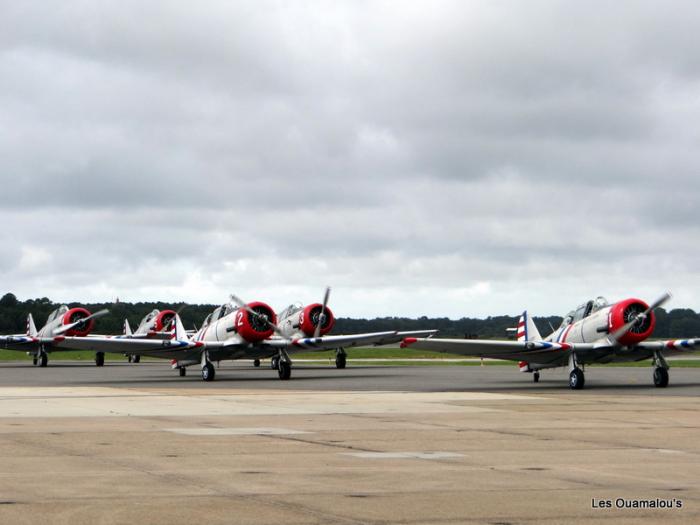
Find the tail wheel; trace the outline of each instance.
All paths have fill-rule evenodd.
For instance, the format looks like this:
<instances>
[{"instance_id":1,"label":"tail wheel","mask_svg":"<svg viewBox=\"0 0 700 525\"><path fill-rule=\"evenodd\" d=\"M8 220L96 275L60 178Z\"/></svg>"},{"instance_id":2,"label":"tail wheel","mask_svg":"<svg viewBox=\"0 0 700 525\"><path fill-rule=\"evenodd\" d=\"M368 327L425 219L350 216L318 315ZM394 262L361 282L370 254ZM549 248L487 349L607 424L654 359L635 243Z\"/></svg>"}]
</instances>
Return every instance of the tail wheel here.
<instances>
[{"instance_id":1,"label":"tail wheel","mask_svg":"<svg viewBox=\"0 0 700 525\"><path fill-rule=\"evenodd\" d=\"M658 388L664 388L668 386L669 382L669 378L668 369L661 367L656 367L653 376L654 386Z\"/></svg>"},{"instance_id":2,"label":"tail wheel","mask_svg":"<svg viewBox=\"0 0 700 525\"><path fill-rule=\"evenodd\" d=\"M253 363L253 366L257 368L258 367L260 367L260 359L255 359Z\"/></svg>"}]
</instances>

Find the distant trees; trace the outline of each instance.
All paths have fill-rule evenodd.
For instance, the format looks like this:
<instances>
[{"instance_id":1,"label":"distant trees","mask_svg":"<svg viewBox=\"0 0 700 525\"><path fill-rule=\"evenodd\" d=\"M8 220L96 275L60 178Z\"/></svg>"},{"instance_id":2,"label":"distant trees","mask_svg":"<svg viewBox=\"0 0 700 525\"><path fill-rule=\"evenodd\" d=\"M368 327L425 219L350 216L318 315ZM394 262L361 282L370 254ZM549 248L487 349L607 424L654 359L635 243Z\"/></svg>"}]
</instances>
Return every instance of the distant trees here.
<instances>
[{"instance_id":1,"label":"distant trees","mask_svg":"<svg viewBox=\"0 0 700 525\"><path fill-rule=\"evenodd\" d=\"M495 316L484 319L464 318L453 320L444 317L430 318L424 316L416 319L401 317L387 317L371 319L338 318L333 333L358 333L374 331L438 329L443 337L456 337L503 338L508 336L507 328L516 327L518 316ZM142 318L154 309L178 309L186 329L198 328L204 319L217 305L188 305L154 302L70 304L68 306L84 306L93 312L107 307L111 314L98 320L95 333L116 334L122 332L124 319L128 319L134 329ZM52 310L59 306L47 298L42 298L19 301L13 293L6 293L0 300L0 334L25 333L27 313L33 314L37 327L41 327ZM690 309L676 309L669 312L659 308L656 312L657 321L654 337L667 338L700 337L700 315ZM534 317L535 324L543 335L548 334L561 323L562 317Z\"/></svg>"}]
</instances>

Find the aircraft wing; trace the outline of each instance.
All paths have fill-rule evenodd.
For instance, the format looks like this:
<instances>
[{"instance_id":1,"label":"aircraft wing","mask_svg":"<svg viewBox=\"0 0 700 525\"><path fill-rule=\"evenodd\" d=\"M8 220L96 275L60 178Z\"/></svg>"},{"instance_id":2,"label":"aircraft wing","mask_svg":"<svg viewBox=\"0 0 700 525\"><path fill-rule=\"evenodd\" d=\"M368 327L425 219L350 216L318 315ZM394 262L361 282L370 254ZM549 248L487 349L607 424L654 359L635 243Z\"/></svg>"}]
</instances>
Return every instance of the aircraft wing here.
<instances>
[{"instance_id":1,"label":"aircraft wing","mask_svg":"<svg viewBox=\"0 0 700 525\"><path fill-rule=\"evenodd\" d=\"M268 339L256 344L240 342L205 342L199 343L209 354L211 360L263 358L274 356L281 350L291 354L307 351L318 351L332 349L374 344L380 341L396 336L397 332L393 331L361 334L321 336L316 338L298 338L294 339L274 338Z\"/></svg>"},{"instance_id":2,"label":"aircraft wing","mask_svg":"<svg viewBox=\"0 0 700 525\"><path fill-rule=\"evenodd\" d=\"M24 351L37 346L40 341L38 338L25 335L9 335L7 336L0 336L0 348L4 349Z\"/></svg>"},{"instance_id":3,"label":"aircraft wing","mask_svg":"<svg viewBox=\"0 0 700 525\"><path fill-rule=\"evenodd\" d=\"M99 352L122 353L172 359L181 359L200 354L200 344L187 341L172 339L167 340L151 339L139 339L123 338L119 336L113 337L59 337L50 338L50 351L63 350L83 350Z\"/></svg>"},{"instance_id":4,"label":"aircraft wing","mask_svg":"<svg viewBox=\"0 0 700 525\"><path fill-rule=\"evenodd\" d=\"M410 337L415 338L429 338L435 335L439 330L434 329L432 330L401 331L388 336L386 336L372 344L376 346L399 343L405 339Z\"/></svg>"},{"instance_id":5,"label":"aircraft wing","mask_svg":"<svg viewBox=\"0 0 700 525\"><path fill-rule=\"evenodd\" d=\"M689 339L681 339L661 341L647 341L639 343L633 348L637 349L652 351L658 350L665 354L680 354L694 350L700 347L700 338L693 338Z\"/></svg>"},{"instance_id":6,"label":"aircraft wing","mask_svg":"<svg viewBox=\"0 0 700 525\"><path fill-rule=\"evenodd\" d=\"M571 351L584 352L595 349L594 344L580 343L582 344L557 343L545 341L538 341L522 342L497 340L414 338L404 338L402 347L442 352L474 357L482 357L518 361L526 361L541 364L547 364L567 360Z\"/></svg>"},{"instance_id":7,"label":"aircraft wing","mask_svg":"<svg viewBox=\"0 0 700 525\"><path fill-rule=\"evenodd\" d=\"M371 345L388 344L384 341L390 341L397 342L401 340L395 331L381 332L361 334L343 335L334 335L306 338L298 338L291 340L280 339L278 340L270 340L269 343L274 344L277 348L281 348L290 353L295 353L303 351L316 351L340 348L352 347L362 345Z\"/></svg>"}]
</instances>

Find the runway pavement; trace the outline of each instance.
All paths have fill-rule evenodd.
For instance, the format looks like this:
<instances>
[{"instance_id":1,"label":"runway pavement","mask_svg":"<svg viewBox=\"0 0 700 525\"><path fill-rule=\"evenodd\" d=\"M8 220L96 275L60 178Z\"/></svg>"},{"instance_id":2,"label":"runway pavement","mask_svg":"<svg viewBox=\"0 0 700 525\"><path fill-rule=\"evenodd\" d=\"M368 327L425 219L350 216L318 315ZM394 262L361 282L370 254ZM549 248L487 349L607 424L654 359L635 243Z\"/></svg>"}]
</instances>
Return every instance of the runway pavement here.
<instances>
[{"instance_id":1,"label":"runway pavement","mask_svg":"<svg viewBox=\"0 0 700 525\"><path fill-rule=\"evenodd\" d=\"M313 367L295 370L292 381L282 382L269 369L223 366L214 383L205 383L196 375L180 379L162 363L112 364L99 368L81 363L52 363L44 370L25 363L0 363L0 523L223 523L288 524L623 523L697 523L700 519L699 369L674 369L668 390L650 387L650 368L588 368L586 391L569 391L565 371L550 371L537 386L513 367L353 367L343 370ZM617 499L622 505L670 503L671 509L616 509ZM609 499L613 508L600 508Z\"/></svg>"}]
</instances>

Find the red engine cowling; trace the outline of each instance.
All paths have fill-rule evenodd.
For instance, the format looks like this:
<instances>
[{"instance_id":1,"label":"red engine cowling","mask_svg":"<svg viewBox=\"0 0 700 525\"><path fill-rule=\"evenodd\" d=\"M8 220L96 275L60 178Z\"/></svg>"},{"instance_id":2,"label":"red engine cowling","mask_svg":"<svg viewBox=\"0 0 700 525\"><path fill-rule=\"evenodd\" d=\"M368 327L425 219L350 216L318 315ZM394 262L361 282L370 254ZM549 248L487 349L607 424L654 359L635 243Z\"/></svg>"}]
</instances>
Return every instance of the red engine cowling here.
<instances>
[{"instance_id":1,"label":"red engine cowling","mask_svg":"<svg viewBox=\"0 0 700 525\"><path fill-rule=\"evenodd\" d=\"M323 306L319 303L315 303L305 307L302 311L299 318L299 328L309 337L313 337ZM324 314L325 319L321 326L320 335L325 335L333 328L335 320L333 313L329 308L326 308Z\"/></svg>"},{"instance_id":2,"label":"red engine cowling","mask_svg":"<svg viewBox=\"0 0 700 525\"><path fill-rule=\"evenodd\" d=\"M171 330L171 323L177 314L172 310L162 310L157 316L154 322L153 330L157 332L161 332L165 330Z\"/></svg>"},{"instance_id":3,"label":"red engine cowling","mask_svg":"<svg viewBox=\"0 0 700 525\"><path fill-rule=\"evenodd\" d=\"M241 308L236 312L235 319L235 329L240 336L248 342L253 343L261 341L270 337L275 332L268 323L276 325L277 321L275 313L270 306L262 302L252 302L246 306L261 315L259 316L253 315L248 311ZM265 321L262 317L263 315L269 323Z\"/></svg>"},{"instance_id":4,"label":"red engine cowling","mask_svg":"<svg viewBox=\"0 0 700 525\"><path fill-rule=\"evenodd\" d=\"M613 333L621 328L630 321L637 315L645 311L649 307L646 303L638 299L631 298L617 303L612 306L609 315L609 333ZM618 338L618 342L623 345L632 346L643 341L652 335L656 321L654 313L650 312L645 319L641 320L630 328L628 331Z\"/></svg>"},{"instance_id":5,"label":"red engine cowling","mask_svg":"<svg viewBox=\"0 0 700 525\"><path fill-rule=\"evenodd\" d=\"M86 308L72 308L65 313L62 320L63 326L68 325L90 316L91 314ZM75 327L62 334L70 337L85 337L91 332L94 327L94 319L90 319L87 323Z\"/></svg>"}]
</instances>

